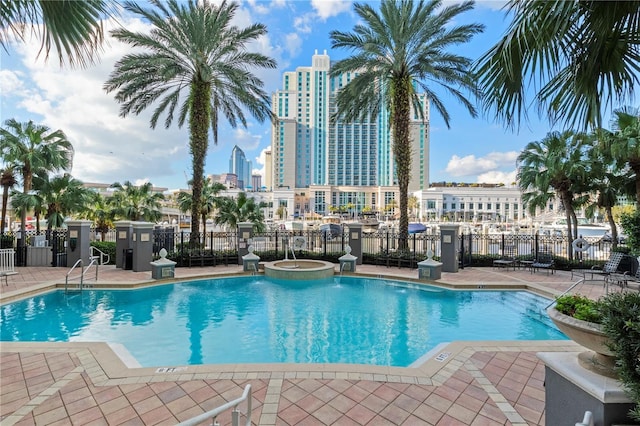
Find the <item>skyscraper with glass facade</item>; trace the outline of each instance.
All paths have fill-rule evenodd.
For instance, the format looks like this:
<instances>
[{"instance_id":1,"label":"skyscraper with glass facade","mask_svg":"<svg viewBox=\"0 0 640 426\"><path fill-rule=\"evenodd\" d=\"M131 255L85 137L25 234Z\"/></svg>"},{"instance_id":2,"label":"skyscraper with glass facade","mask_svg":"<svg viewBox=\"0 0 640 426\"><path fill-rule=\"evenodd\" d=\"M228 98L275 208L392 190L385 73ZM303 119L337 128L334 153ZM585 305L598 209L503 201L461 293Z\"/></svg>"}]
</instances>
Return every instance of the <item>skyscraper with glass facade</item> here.
<instances>
[{"instance_id":1,"label":"skyscraper with glass facade","mask_svg":"<svg viewBox=\"0 0 640 426\"><path fill-rule=\"evenodd\" d=\"M247 160L243 151L236 145L232 150L229 162L229 173L236 174L238 181L238 188L245 189L251 185L252 164L251 161Z\"/></svg>"},{"instance_id":2,"label":"skyscraper with glass facade","mask_svg":"<svg viewBox=\"0 0 640 426\"><path fill-rule=\"evenodd\" d=\"M330 76L331 61L326 52L318 54L316 50L310 67L299 67L294 71L284 72L282 88L273 94L272 107L277 119L273 126L271 150L271 176L273 189L282 188L298 189L309 188L309 193L314 193L314 187L349 187L348 192L354 194L344 197L338 193L342 190L324 189L313 196L311 210L322 213L322 206L335 205L353 198L360 206L377 204L379 208L383 202L382 198L394 198L379 192L377 202L376 196L366 195L375 192L373 188L391 187L381 192L392 192L397 183L387 111L383 111L375 120L348 123L340 120L331 121L331 115L336 112L335 96L355 75ZM422 108L427 119L423 122L415 111L411 125L412 149L414 153L411 170L410 192L428 188L429 142L429 105L426 96L422 96Z\"/></svg>"}]
</instances>

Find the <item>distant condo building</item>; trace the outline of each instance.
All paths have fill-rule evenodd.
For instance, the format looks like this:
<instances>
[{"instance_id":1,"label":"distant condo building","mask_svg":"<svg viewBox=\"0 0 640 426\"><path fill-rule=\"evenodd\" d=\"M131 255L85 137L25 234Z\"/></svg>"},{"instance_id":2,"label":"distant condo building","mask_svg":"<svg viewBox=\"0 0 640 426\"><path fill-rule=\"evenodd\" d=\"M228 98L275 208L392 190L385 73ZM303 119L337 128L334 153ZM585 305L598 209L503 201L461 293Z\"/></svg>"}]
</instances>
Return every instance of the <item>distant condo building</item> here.
<instances>
[{"instance_id":1,"label":"distant condo building","mask_svg":"<svg viewBox=\"0 0 640 426\"><path fill-rule=\"evenodd\" d=\"M277 118L273 126L269 167L265 179L268 188L274 191L288 189L306 193L307 202L303 204L296 202L293 211L300 215L310 212L327 214L330 206L353 204L357 213L365 207L381 210L397 201L398 193L394 159L387 111L383 109L376 119L357 122L332 121L331 116L336 113L335 99L338 91L349 83L355 74L329 76L331 65L329 55L316 52L312 58L312 65L284 73L282 89L275 92L272 98L272 109ZM429 184L429 104L426 95L421 95L424 121L420 120L418 112L413 111L411 126L412 159L409 192L427 189Z\"/></svg>"},{"instance_id":2,"label":"distant condo building","mask_svg":"<svg viewBox=\"0 0 640 426\"><path fill-rule=\"evenodd\" d=\"M247 160L243 151L236 145L232 150L229 162L229 173L237 175L237 188L244 189L251 185L252 165L251 161Z\"/></svg>"}]
</instances>

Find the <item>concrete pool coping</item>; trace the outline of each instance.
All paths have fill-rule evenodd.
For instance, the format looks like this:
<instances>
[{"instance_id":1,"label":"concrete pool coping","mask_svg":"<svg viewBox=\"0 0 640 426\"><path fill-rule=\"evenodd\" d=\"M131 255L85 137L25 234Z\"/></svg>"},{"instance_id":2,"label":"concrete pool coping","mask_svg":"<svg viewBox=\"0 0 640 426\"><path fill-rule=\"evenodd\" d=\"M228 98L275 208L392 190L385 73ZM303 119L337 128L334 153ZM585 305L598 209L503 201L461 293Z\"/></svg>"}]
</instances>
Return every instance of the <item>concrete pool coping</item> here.
<instances>
[{"instance_id":1,"label":"concrete pool coping","mask_svg":"<svg viewBox=\"0 0 640 426\"><path fill-rule=\"evenodd\" d=\"M134 357L123 347L106 342L2 342L3 350L8 349L12 351L29 350L43 350L51 345L55 350L90 351L109 379L122 380L132 377L142 378L147 377L152 381L162 377L172 380L178 377L198 377L217 378L226 373L245 375L249 373L261 374L272 372L281 374L295 372L297 377L307 372L310 376L343 376L346 372L347 377L378 381L408 383L433 383L433 376L467 347L500 348L519 348L525 351L535 348L540 349L548 348L576 349L572 341L455 341L444 342L421 356L409 367L397 367L360 364L315 364L293 363L225 364L171 365L149 367L139 367ZM484 282L480 284L451 284L379 274L361 273L345 273L343 276L396 280L455 291L493 291L497 290L528 291L550 298L554 292L543 286L533 283L510 283ZM108 282L99 282L87 283L86 288L90 290L134 290L149 287L211 279L255 275L250 273L229 273L167 279L152 279L124 283ZM0 295L0 305L45 293L64 289L65 284L53 281L32 287L27 292Z\"/></svg>"},{"instance_id":2,"label":"concrete pool coping","mask_svg":"<svg viewBox=\"0 0 640 426\"><path fill-rule=\"evenodd\" d=\"M160 389L201 385L221 388L216 395L215 388L211 397L217 400L225 394L222 389L250 382L263 390L256 397L261 404L252 418L255 424L268 425L282 424L285 419L293 421L307 415L321 425L322 412L335 411L335 399L322 406L306 407L303 402L319 393L310 389L308 396L291 406L293 388L302 391L298 386L333 386L370 391L378 394L373 405L363 399L352 410L334 418L364 424L364 413L395 424L430 424L454 418L460 424L472 424L474 419L493 419L501 424L507 419L514 425L544 424L543 413L544 389L540 387L541 364L534 358L537 352L576 352L581 348L571 341L477 341L469 342L457 341L441 346L421 359L419 365L405 368L338 364L255 364L183 366L169 366L154 368L134 368L107 343L43 343L3 342L1 350L3 361L3 399L2 422L9 424L29 416L36 419L45 412L49 418L52 412L50 395L64 393L75 374L86 376L92 392L117 388L122 393L154 389L161 383L165 383ZM7 376L4 369L14 364L15 356L31 358L38 354L62 356L67 353L80 360L74 371L57 380L38 397L21 402L5 396L4 389L12 389L4 385L13 375ZM545 295L557 294L573 283L568 276L561 273L548 276L517 272L495 272L485 268L474 268L451 274L443 273L444 288L460 289L525 289ZM56 289L64 279L53 279L50 268L45 268L42 275L30 282L26 273L2 290L0 303ZM115 272L116 277L110 278L111 271L106 271L95 287L132 288L166 283L148 279L150 273ZM418 282L416 270L360 266L358 275ZM176 270L180 281L241 274L241 265L225 268ZM424 405L413 408L398 405L400 400L387 401L382 394L404 389L403 393L419 400L424 398L412 394L414 388L425 395ZM162 408L170 419L184 420L190 410L202 412L202 408L181 408L167 402ZM457 404L482 391L482 402L465 421L460 415L466 411ZM145 423L153 423L133 399L127 405ZM513 374L534 380L524 390L520 384L508 385ZM603 292L601 286L589 285L583 291L593 293L594 297ZM462 377L469 382L467 391L454 390ZM76 415L63 400L57 405L67 406L67 419L75 419ZM199 397L188 391L185 397L200 406ZM109 419L108 407L104 407L95 397L104 418ZM506 393L504 387L516 386L520 391ZM498 376L486 369L495 367L503 372ZM524 363L536 369L522 373ZM27 365L21 363L24 376L30 373ZM504 361L513 367L504 371ZM446 405L442 397L451 399ZM523 408L523 404L539 408ZM488 355L494 361L484 361ZM349 393L350 402L355 397Z\"/></svg>"}]
</instances>

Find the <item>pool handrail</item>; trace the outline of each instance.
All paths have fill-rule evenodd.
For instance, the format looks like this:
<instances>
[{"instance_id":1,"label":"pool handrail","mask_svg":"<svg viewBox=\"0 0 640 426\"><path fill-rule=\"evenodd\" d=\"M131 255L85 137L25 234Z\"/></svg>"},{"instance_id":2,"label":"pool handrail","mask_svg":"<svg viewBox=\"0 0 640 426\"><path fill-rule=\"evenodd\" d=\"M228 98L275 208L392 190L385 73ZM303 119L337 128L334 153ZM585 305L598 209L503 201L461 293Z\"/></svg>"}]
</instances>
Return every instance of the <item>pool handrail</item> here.
<instances>
[{"instance_id":1,"label":"pool handrail","mask_svg":"<svg viewBox=\"0 0 640 426\"><path fill-rule=\"evenodd\" d=\"M548 305L546 305L544 309L545 311L554 304L555 304L558 298L565 295L578 285L585 282L585 278L582 278L572 285L566 290L559 295L554 298Z\"/></svg>"},{"instance_id":2,"label":"pool handrail","mask_svg":"<svg viewBox=\"0 0 640 426\"><path fill-rule=\"evenodd\" d=\"M96 282L98 278L98 264L96 263L97 257L95 256L91 256L89 265L85 269L83 266L83 259L78 259L68 272L65 278L65 293L68 292L69 280L71 274L76 267L80 266L80 282L77 290L82 291L84 286L84 278L85 274L91 267L95 265L96 270L96 274L95 278Z\"/></svg>"},{"instance_id":3,"label":"pool handrail","mask_svg":"<svg viewBox=\"0 0 640 426\"><path fill-rule=\"evenodd\" d=\"M194 417L178 424L178 426L195 426L207 420L211 420L216 425L215 420L217 416L228 409L233 408L232 417L232 426L240 426L240 414L242 414L236 407L245 400L247 401L247 410L244 414L246 418L245 426L251 426L251 413L252 409L251 390L251 385L247 384L241 397L226 403L214 409Z\"/></svg>"}]
</instances>

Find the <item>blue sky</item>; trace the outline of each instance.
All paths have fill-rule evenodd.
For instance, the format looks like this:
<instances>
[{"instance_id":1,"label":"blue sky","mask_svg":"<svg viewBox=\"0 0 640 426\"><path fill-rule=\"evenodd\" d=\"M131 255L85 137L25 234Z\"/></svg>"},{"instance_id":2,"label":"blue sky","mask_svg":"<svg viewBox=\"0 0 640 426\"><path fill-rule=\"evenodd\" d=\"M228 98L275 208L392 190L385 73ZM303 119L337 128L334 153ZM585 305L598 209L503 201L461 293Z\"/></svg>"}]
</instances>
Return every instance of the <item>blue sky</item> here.
<instances>
[{"instance_id":1,"label":"blue sky","mask_svg":"<svg viewBox=\"0 0 640 426\"><path fill-rule=\"evenodd\" d=\"M118 117L119 104L101 88L117 61L130 49L111 39L105 47L100 63L83 70L60 68L55 56L46 61L41 57L36 59L39 48L38 40L12 45L0 54L0 119L30 120L65 132L76 149L72 175L86 182L108 183L130 181L136 183L148 181L157 186L173 189L186 188L191 172L187 128L150 128L149 119L152 109L138 116ZM441 117L433 110L431 118L430 181L487 182L512 183L515 178L515 158L526 143L543 138L551 129L546 122L536 120L535 114L530 115L531 123L514 133L488 117L472 118L464 108L445 96L446 104L452 118L451 128L447 129ZM243 26L259 21L267 26L269 34L251 47L277 59L278 69L259 73L269 94L281 87L282 72L310 65L315 50L328 52L332 60L343 58L349 52L332 50L329 35L333 29L350 30L357 22L351 1L325 0L247 0L242 2L235 24ZM233 129L222 121L218 146L211 144L205 168L207 174L227 173L231 150L236 143L253 163L254 171L260 173L264 170L263 153L270 145L270 126L251 119L248 128ZM457 51L474 60L499 40L509 23L501 9L503 1L478 1L474 10L461 17L461 23L476 22L486 25L485 32L475 37L472 42ZM134 17L125 15L119 22L131 29L143 31L146 25Z\"/></svg>"}]
</instances>

